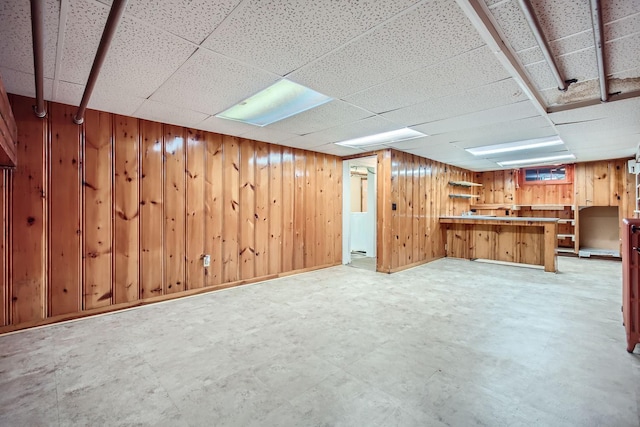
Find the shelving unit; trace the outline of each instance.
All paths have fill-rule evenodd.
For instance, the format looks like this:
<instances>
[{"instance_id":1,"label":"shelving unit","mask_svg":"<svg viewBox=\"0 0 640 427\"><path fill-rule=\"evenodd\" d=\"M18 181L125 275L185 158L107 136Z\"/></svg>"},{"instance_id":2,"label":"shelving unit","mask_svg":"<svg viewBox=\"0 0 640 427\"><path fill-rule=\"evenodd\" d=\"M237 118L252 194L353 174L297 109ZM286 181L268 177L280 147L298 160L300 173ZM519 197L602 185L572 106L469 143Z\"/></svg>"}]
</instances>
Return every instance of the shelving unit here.
<instances>
[{"instance_id":1,"label":"shelving unit","mask_svg":"<svg viewBox=\"0 0 640 427\"><path fill-rule=\"evenodd\" d=\"M467 181L449 181L449 185L456 187L467 188L477 187L481 187L482 184L475 183ZM478 198L481 196L468 193L450 193L448 197L452 198L471 199Z\"/></svg>"}]
</instances>

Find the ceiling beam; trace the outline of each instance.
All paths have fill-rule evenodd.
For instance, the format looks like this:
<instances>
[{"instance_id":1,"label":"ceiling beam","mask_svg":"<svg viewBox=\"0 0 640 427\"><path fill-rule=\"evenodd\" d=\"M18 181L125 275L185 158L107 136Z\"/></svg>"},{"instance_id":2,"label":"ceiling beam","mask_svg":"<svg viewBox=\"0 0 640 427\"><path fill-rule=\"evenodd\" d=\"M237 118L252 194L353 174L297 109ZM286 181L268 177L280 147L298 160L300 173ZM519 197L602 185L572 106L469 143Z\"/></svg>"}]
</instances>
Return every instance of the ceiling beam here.
<instances>
[{"instance_id":1,"label":"ceiling beam","mask_svg":"<svg viewBox=\"0 0 640 427\"><path fill-rule=\"evenodd\" d=\"M555 126L548 118L546 105L543 99L527 75L522 65L513 51L501 35L491 13L487 8L483 1L475 0L456 0L456 2L461 8L478 32L483 40L496 56L501 64L516 81L520 87L533 103L540 115L547 118L551 126Z\"/></svg>"},{"instance_id":2,"label":"ceiling beam","mask_svg":"<svg viewBox=\"0 0 640 427\"><path fill-rule=\"evenodd\" d=\"M601 99L603 102L607 102L609 97L606 71L605 66L605 54L604 50L605 46L604 39L604 30L600 0L590 0L592 15L592 20L596 53L599 76Z\"/></svg>"}]
</instances>

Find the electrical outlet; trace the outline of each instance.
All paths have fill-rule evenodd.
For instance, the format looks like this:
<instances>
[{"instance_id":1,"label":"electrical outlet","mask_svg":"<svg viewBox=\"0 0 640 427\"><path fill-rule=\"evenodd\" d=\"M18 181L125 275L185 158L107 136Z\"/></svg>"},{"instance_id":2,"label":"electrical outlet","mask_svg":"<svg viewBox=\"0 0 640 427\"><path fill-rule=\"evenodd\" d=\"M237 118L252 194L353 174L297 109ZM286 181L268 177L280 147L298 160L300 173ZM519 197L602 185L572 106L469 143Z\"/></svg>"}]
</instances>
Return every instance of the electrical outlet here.
<instances>
[{"instance_id":1,"label":"electrical outlet","mask_svg":"<svg viewBox=\"0 0 640 427\"><path fill-rule=\"evenodd\" d=\"M210 267L210 255L204 255L203 258L203 267L207 268Z\"/></svg>"}]
</instances>

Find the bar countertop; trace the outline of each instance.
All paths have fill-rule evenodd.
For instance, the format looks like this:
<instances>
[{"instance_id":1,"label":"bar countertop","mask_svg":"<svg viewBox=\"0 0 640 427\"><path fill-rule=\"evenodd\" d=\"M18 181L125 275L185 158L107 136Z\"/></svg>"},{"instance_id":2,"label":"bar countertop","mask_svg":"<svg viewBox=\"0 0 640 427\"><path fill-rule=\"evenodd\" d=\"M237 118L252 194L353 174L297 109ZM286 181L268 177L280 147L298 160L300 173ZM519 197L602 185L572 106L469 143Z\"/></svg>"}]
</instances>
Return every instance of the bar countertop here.
<instances>
[{"instance_id":1,"label":"bar countertop","mask_svg":"<svg viewBox=\"0 0 640 427\"><path fill-rule=\"evenodd\" d=\"M477 223L476 221L484 222L493 221L498 222L501 224L514 223L519 223L523 222L528 223L551 223L558 222L559 218L529 217L513 217L474 215L465 215L461 216L440 216L440 223L455 222L460 223L462 222ZM520 224L513 224L518 225Z\"/></svg>"}]
</instances>

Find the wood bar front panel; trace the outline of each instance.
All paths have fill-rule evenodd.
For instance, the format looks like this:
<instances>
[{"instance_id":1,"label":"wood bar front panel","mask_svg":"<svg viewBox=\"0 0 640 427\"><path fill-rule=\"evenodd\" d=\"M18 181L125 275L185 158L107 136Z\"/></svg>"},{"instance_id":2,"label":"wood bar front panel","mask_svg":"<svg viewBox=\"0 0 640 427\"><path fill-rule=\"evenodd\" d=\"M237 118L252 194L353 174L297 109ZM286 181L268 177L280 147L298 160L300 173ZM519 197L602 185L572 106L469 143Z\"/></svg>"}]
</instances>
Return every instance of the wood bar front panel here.
<instances>
[{"instance_id":1,"label":"wood bar front panel","mask_svg":"<svg viewBox=\"0 0 640 427\"><path fill-rule=\"evenodd\" d=\"M231 286L283 274L338 264L341 259L341 161L337 157L175 126L88 110L84 126L72 124L73 107L47 102L48 119L37 119L32 112L33 99L10 95L10 100L18 125L18 149L21 160L15 170L3 170L0 179L0 223L4 238L0 243L0 333L31 326ZM206 269L201 261L204 254L211 256L211 265Z\"/></svg>"}]
</instances>

